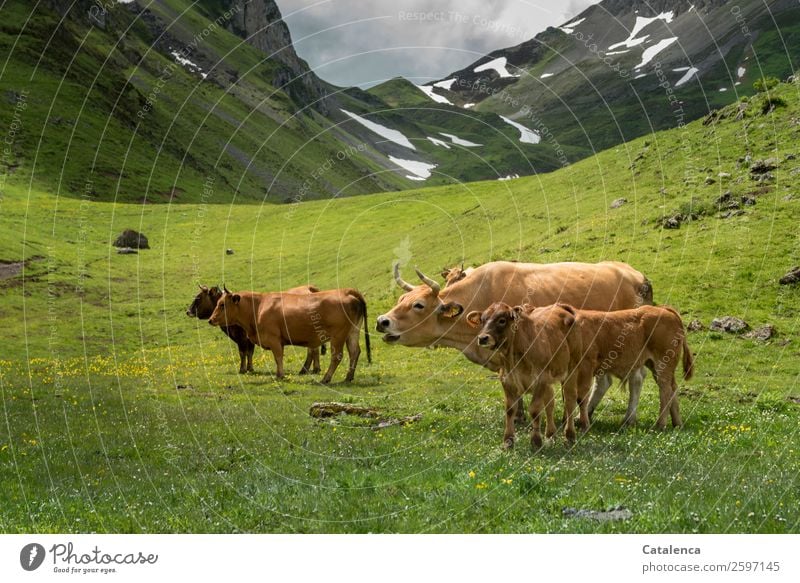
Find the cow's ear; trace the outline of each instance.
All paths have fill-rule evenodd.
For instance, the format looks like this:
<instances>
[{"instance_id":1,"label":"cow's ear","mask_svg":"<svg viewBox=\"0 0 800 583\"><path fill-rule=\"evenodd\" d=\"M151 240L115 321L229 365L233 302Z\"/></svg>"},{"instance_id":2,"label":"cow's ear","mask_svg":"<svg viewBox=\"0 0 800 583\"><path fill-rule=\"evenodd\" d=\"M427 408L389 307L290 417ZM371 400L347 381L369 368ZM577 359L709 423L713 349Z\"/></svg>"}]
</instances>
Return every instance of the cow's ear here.
<instances>
[{"instance_id":1,"label":"cow's ear","mask_svg":"<svg viewBox=\"0 0 800 583\"><path fill-rule=\"evenodd\" d=\"M232 300L234 304L238 304L240 302L241 296L238 294L233 294L232 299Z\"/></svg>"},{"instance_id":2,"label":"cow's ear","mask_svg":"<svg viewBox=\"0 0 800 583\"><path fill-rule=\"evenodd\" d=\"M522 305L518 305L513 307L511 315L512 319L516 319L520 318L523 314L527 312L528 304L524 304Z\"/></svg>"},{"instance_id":3,"label":"cow's ear","mask_svg":"<svg viewBox=\"0 0 800 583\"><path fill-rule=\"evenodd\" d=\"M458 317L463 312L464 308L459 304L455 302L450 302L445 304L444 304L439 308L439 312L443 317L452 318Z\"/></svg>"},{"instance_id":4,"label":"cow's ear","mask_svg":"<svg viewBox=\"0 0 800 583\"><path fill-rule=\"evenodd\" d=\"M466 320L469 325L474 328L479 328L481 323L481 319L482 313L478 311L472 311L466 316Z\"/></svg>"},{"instance_id":5,"label":"cow's ear","mask_svg":"<svg viewBox=\"0 0 800 583\"><path fill-rule=\"evenodd\" d=\"M441 277L446 280L448 276L450 273L450 269L443 269L440 273Z\"/></svg>"}]
</instances>

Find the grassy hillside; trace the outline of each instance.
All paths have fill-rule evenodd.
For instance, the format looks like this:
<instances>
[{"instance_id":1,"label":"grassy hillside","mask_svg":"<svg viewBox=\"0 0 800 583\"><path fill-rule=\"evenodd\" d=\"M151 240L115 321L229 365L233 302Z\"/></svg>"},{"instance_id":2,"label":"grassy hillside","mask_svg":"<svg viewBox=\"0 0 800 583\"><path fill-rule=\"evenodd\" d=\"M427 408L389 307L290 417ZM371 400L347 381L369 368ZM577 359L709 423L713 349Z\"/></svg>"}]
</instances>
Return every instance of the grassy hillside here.
<instances>
[{"instance_id":1,"label":"grassy hillside","mask_svg":"<svg viewBox=\"0 0 800 583\"><path fill-rule=\"evenodd\" d=\"M3 3L0 27L0 97L0 127L10 127L16 96L26 95L26 107L12 153L2 163L21 180L62 195L77 197L87 194L95 200L210 202L237 200L279 202L296 197L319 198L343 190L347 195L399 188L409 182L375 164L365 152L357 150L337 161L337 171L303 185L321 166L342 150L346 142L329 130L331 122L314 109L291 99L278 79L280 64L225 29L226 20L213 21L186 0L153 2L139 15L132 6L109 3L102 27L87 16L91 2L78 3L66 17L43 5L14 1ZM190 64L180 64L170 52L196 47L187 53ZM212 192L203 187L211 176L216 184Z\"/></svg>"},{"instance_id":2,"label":"grassy hillside","mask_svg":"<svg viewBox=\"0 0 800 583\"><path fill-rule=\"evenodd\" d=\"M59 197L11 177L1 202L0 260L27 261L20 274L0 281L0 323L5 333L0 379L4 422L0 431L0 531L34 531L543 532L797 532L800 461L797 438L800 390L800 288L778 285L777 279L799 261L800 86L783 84L771 94L772 111L763 96L726 108L705 123L645 136L549 175L288 205L117 204ZM233 289L278 289L311 282L323 287L356 286L366 292L371 320L392 306L398 294L389 274L392 260L403 260L408 280L414 264L430 273L461 260L475 264L498 258L540 261L618 259L634 265L652 280L657 301L678 307L687 322L733 314L755 326L774 324L778 336L767 343L706 330L690 333L689 342L696 355L696 379L680 387L685 429L663 433L651 431L657 410L655 384L646 380L638 429L617 432L627 399L612 389L597 412L595 426L570 451L560 440L534 455L522 439L514 452L501 453L502 401L498 380L451 350L415 350L383 345L374 333L374 364L359 367L354 385L319 386L314 378L294 376L275 382L271 355L257 351L256 375L239 376L235 348L219 331L183 315L199 282L225 283ZM307 415L312 402L330 400L376 406L389 418L423 413L419 422L375 431L351 417L318 423ZM132 256L117 255L108 242L128 226L145 232L153 248ZM623 505L634 513L630 521L599 523L563 516L564 507L602 510ZM770 157L776 167L761 181L753 163ZM291 350L289 370L298 371L305 351ZM664 218L676 218L680 229L663 229ZM611 202L623 196L628 204L610 210ZM751 204L726 209L744 196Z\"/></svg>"}]
</instances>

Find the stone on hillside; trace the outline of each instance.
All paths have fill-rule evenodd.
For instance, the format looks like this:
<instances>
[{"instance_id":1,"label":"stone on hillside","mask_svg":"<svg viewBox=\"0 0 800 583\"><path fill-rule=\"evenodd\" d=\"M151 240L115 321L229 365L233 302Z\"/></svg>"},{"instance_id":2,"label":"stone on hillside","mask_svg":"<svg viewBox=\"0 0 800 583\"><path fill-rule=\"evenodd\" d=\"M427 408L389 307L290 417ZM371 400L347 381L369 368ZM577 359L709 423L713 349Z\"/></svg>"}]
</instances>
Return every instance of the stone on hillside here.
<instances>
[{"instance_id":1,"label":"stone on hillside","mask_svg":"<svg viewBox=\"0 0 800 583\"><path fill-rule=\"evenodd\" d=\"M750 170L751 174L764 174L772 170L774 170L778 167L779 161L777 158L772 157L767 159L757 160L751 165Z\"/></svg>"},{"instance_id":2,"label":"stone on hillside","mask_svg":"<svg viewBox=\"0 0 800 583\"><path fill-rule=\"evenodd\" d=\"M731 174L727 172L721 172L717 174L720 179L729 179L731 178Z\"/></svg>"},{"instance_id":3,"label":"stone on hillside","mask_svg":"<svg viewBox=\"0 0 800 583\"><path fill-rule=\"evenodd\" d=\"M800 266L795 266L788 272L784 276L780 278L779 283L782 285L786 285L795 284L800 282Z\"/></svg>"},{"instance_id":4,"label":"stone on hillside","mask_svg":"<svg viewBox=\"0 0 800 583\"><path fill-rule=\"evenodd\" d=\"M700 320L695 319L691 321L687 326L687 330L691 332L700 331L704 330L706 328Z\"/></svg>"},{"instance_id":5,"label":"stone on hillside","mask_svg":"<svg viewBox=\"0 0 800 583\"><path fill-rule=\"evenodd\" d=\"M628 202L626 198L618 198L611 203L610 208L613 209L619 208Z\"/></svg>"},{"instance_id":6,"label":"stone on hillside","mask_svg":"<svg viewBox=\"0 0 800 583\"><path fill-rule=\"evenodd\" d=\"M704 181L706 185L712 185L716 183L716 179L710 176L706 176L705 181Z\"/></svg>"},{"instance_id":7,"label":"stone on hillside","mask_svg":"<svg viewBox=\"0 0 800 583\"><path fill-rule=\"evenodd\" d=\"M665 229L679 229L682 221L683 221L683 217L680 213L669 217L664 218L662 222L662 227Z\"/></svg>"},{"instance_id":8,"label":"stone on hillside","mask_svg":"<svg viewBox=\"0 0 800 583\"><path fill-rule=\"evenodd\" d=\"M748 330L750 327L745 321L739 318L730 316L726 316L718 318L714 318L710 325L710 330L718 332L724 332L738 334Z\"/></svg>"},{"instance_id":9,"label":"stone on hillside","mask_svg":"<svg viewBox=\"0 0 800 583\"><path fill-rule=\"evenodd\" d=\"M226 248L226 255L233 255L235 253L233 249L232 248L228 248L227 250Z\"/></svg>"},{"instance_id":10,"label":"stone on hillside","mask_svg":"<svg viewBox=\"0 0 800 583\"><path fill-rule=\"evenodd\" d=\"M761 327L755 329L745 334L744 337L746 338L764 341L768 340L772 338L776 335L776 330L774 326L770 324L768 324Z\"/></svg>"},{"instance_id":11,"label":"stone on hillside","mask_svg":"<svg viewBox=\"0 0 800 583\"><path fill-rule=\"evenodd\" d=\"M125 255L126 254L137 254L139 250L129 247L122 247L117 250L117 253Z\"/></svg>"},{"instance_id":12,"label":"stone on hillside","mask_svg":"<svg viewBox=\"0 0 800 583\"><path fill-rule=\"evenodd\" d=\"M145 235L130 229L125 229L116 239L112 245L119 248L150 249L147 237Z\"/></svg>"},{"instance_id":13,"label":"stone on hillside","mask_svg":"<svg viewBox=\"0 0 800 583\"><path fill-rule=\"evenodd\" d=\"M754 196L744 195L746 196L742 196L742 204L745 206L752 206L756 205L756 199Z\"/></svg>"}]
</instances>

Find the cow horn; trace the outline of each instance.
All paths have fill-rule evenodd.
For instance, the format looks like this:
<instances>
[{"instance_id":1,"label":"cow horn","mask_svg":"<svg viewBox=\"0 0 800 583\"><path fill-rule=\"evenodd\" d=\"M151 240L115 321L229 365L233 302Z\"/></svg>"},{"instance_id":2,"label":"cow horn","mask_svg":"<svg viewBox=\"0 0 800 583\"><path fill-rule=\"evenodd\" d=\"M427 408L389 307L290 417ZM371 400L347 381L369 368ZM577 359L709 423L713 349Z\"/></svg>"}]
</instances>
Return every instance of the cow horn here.
<instances>
[{"instance_id":1,"label":"cow horn","mask_svg":"<svg viewBox=\"0 0 800 583\"><path fill-rule=\"evenodd\" d=\"M393 267L395 280L398 286L406 291L410 291L415 287L410 284L402 279L400 275L400 267L399 262L395 262Z\"/></svg>"},{"instance_id":2,"label":"cow horn","mask_svg":"<svg viewBox=\"0 0 800 583\"><path fill-rule=\"evenodd\" d=\"M201 284L197 283L198 287L201 291L206 291L208 290L207 286L205 286Z\"/></svg>"},{"instance_id":3,"label":"cow horn","mask_svg":"<svg viewBox=\"0 0 800 583\"><path fill-rule=\"evenodd\" d=\"M228 294L232 293L227 289L227 288L225 284L223 284L223 291Z\"/></svg>"},{"instance_id":4,"label":"cow horn","mask_svg":"<svg viewBox=\"0 0 800 583\"><path fill-rule=\"evenodd\" d=\"M434 294L438 294L440 291L440 286L437 282L426 276L417 268L415 267L416 272L421 281L430 287L434 293Z\"/></svg>"}]
</instances>

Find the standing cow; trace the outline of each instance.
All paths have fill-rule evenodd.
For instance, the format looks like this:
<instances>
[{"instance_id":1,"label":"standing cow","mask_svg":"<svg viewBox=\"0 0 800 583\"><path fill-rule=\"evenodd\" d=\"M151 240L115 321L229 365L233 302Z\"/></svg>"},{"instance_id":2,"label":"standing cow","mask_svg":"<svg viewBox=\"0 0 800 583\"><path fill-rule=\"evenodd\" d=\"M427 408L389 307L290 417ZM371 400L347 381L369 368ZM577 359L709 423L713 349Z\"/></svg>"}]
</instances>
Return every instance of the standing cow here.
<instances>
[{"instance_id":1,"label":"standing cow","mask_svg":"<svg viewBox=\"0 0 800 583\"><path fill-rule=\"evenodd\" d=\"M324 342L331 341L331 363L322 380L323 383L329 383L343 357L343 349L346 343L349 356L349 365L346 381L352 382L360 353L359 336L361 324L367 317L366 301L360 292L354 289L339 289L308 294L243 292L235 293L225 290L209 320L209 324L217 326L241 326L250 341L272 352L276 362L276 376L281 379L284 375L283 358L284 345L295 345L318 349ZM368 362L372 362L369 334L365 326L365 340Z\"/></svg>"},{"instance_id":2,"label":"standing cow","mask_svg":"<svg viewBox=\"0 0 800 583\"><path fill-rule=\"evenodd\" d=\"M477 331L471 327L462 316L465 312L484 310L498 300L510 305L544 306L560 302L583 308L606 311L634 308L653 303L653 288L645 276L624 262L605 261L593 264L573 262L542 264L496 261L475 268L469 276L442 289L438 283L416 270L423 285L413 286L400 277L399 268L395 263L394 272L396 283L406 291L389 312L377 317L377 331L384 333L383 341L411 347L445 346L461 350L468 359L494 371L501 369L500 358L491 351L479 346L476 341ZM635 420L637 403L644 378L644 371L633 372L628 378L630 393L627 419ZM594 389L599 401L610 386L610 374L599 377Z\"/></svg>"},{"instance_id":3,"label":"standing cow","mask_svg":"<svg viewBox=\"0 0 800 583\"><path fill-rule=\"evenodd\" d=\"M223 296L223 290L216 286L210 287L198 284L200 291L195 297L186 312L187 316L194 317L203 320L208 320L216 307L218 300ZM238 345L240 360L239 373L253 372L253 366L252 361L255 344L248 339L243 328L235 326L221 326L221 330L233 341ZM325 345L323 344L320 349L308 349L306 361L300 371L300 375L311 373L320 373L320 353L325 354ZM321 291L315 285L293 287L286 293L315 293Z\"/></svg>"}]
</instances>

